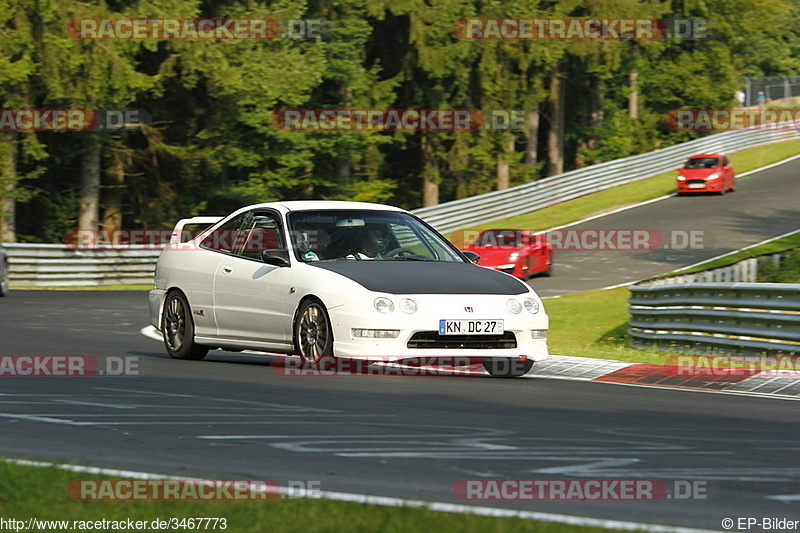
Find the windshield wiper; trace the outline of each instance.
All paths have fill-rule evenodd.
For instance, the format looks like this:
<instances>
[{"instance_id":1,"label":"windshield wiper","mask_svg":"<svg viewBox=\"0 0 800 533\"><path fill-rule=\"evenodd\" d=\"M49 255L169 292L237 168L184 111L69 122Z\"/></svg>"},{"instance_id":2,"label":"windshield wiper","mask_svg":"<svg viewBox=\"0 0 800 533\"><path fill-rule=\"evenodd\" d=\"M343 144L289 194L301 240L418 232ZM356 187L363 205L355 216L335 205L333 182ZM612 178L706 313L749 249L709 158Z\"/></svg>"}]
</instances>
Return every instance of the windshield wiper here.
<instances>
[{"instance_id":1,"label":"windshield wiper","mask_svg":"<svg viewBox=\"0 0 800 533\"><path fill-rule=\"evenodd\" d=\"M423 256L397 256L393 257L380 259L386 261L428 261L432 260Z\"/></svg>"}]
</instances>

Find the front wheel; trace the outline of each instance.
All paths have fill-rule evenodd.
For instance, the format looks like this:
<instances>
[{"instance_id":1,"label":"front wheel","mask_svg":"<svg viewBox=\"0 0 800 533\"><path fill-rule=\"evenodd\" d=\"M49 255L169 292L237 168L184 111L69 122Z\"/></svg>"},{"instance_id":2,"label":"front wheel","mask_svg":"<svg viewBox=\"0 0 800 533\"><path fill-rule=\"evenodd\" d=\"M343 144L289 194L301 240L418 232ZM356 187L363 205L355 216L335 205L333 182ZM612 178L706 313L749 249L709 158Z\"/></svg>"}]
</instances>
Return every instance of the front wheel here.
<instances>
[{"instance_id":1,"label":"front wheel","mask_svg":"<svg viewBox=\"0 0 800 533\"><path fill-rule=\"evenodd\" d=\"M210 348L194 344L194 326L189 305L186 297L180 292L174 291L169 293L165 301L162 317L162 328L166 349L170 357L177 359L202 360L207 354Z\"/></svg>"},{"instance_id":2,"label":"front wheel","mask_svg":"<svg viewBox=\"0 0 800 533\"><path fill-rule=\"evenodd\" d=\"M552 252L548 254L546 264L546 270L542 272L542 276L547 277L551 277L553 274L553 256Z\"/></svg>"},{"instance_id":3,"label":"front wheel","mask_svg":"<svg viewBox=\"0 0 800 533\"><path fill-rule=\"evenodd\" d=\"M524 360L513 358L488 358L481 361L487 373L494 377L519 377L528 373L533 366L534 361L530 360Z\"/></svg>"},{"instance_id":4,"label":"front wheel","mask_svg":"<svg viewBox=\"0 0 800 533\"><path fill-rule=\"evenodd\" d=\"M299 309L294 327L296 347L298 353L304 365L313 368L327 369L334 365L335 359L333 355L333 334L331 324L327 312L322 303L316 300L308 300Z\"/></svg>"}]
</instances>

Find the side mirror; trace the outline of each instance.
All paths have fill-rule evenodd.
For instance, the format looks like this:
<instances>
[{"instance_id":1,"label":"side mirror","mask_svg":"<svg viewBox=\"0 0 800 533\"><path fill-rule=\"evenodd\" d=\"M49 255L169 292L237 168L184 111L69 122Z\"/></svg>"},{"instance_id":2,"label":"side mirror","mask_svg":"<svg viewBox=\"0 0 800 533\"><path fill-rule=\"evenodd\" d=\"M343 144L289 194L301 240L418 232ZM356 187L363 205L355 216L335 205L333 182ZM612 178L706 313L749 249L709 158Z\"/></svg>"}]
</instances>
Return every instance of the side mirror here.
<instances>
[{"instance_id":1,"label":"side mirror","mask_svg":"<svg viewBox=\"0 0 800 533\"><path fill-rule=\"evenodd\" d=\"M474 264L477 264L481 256L477 253L472 251L462 251L463 255L466 256L469 261Z\"/></svg>"},{"instance_id":2,"label":"side mirror","mask_svg":"<svg viewBox=\"0 0 800 533\"><path fill-rule=\"evenodd\" d=\"M288 251L277 249L270 249L262 251L261 260L267 264L278 267L286 267L290 266L288 255Z\"/></svg>"}]
</instances>

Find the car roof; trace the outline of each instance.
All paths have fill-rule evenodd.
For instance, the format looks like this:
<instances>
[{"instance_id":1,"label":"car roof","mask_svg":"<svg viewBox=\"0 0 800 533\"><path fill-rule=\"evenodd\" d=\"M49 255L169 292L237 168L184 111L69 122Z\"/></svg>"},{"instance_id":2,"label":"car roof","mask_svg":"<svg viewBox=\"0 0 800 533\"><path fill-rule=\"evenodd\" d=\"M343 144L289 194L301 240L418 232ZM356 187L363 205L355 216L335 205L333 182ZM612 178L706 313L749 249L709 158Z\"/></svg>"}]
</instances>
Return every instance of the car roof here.
<instances>
[{"instance_id":1,"label":"car roof","mask_svg":"<svg viewBox=\"0 0 800 533\"><path fill-rule=\"evenodd\" d=\"M291 201L284 201L263 203L250 205L237 210L237 213L260 208L269 208L276 209L284 213L299 211L332 210L354 210L352 209L362 210L406 212L403 209L393 206L381 204L364 202L346 201L310 200L293 200Z\"/></svg>"},{"instance_id":2,"label":"car roof","mask_svg":"<svg viewBox=\"0 0 800 533\"><path fill-rule=\"evenodd\" d=\"M724 157L724 155L722 154L701 154L699 155L694 155L689 157L689 159L702 158L717 158Z\"/></svg>"}]
</instances>

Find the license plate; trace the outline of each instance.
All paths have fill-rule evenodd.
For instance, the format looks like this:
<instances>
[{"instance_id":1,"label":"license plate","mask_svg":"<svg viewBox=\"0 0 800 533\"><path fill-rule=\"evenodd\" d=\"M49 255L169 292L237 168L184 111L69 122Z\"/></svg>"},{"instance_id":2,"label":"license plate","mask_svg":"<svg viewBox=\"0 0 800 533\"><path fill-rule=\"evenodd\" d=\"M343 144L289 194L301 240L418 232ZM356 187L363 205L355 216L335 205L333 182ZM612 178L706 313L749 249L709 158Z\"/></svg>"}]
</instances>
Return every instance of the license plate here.
<instances>
[{"instance_id":1,"label":"license plate","mask_svg":"<svg viewBox=\"0 0 800 533\"><path fill-rule=\"evenodd\" d=\"M689 187L691 189L700 189L705 188L705 185L703 184L689 184L688 188Z\"/></svg>"},{"instance_id":2,"label":"license plate","mask_svg":"<svg viewBox=\"0 0 800 533\"><path fill-rule=\"evenodd\" d=\"M496 335L504 333L504 327L503 320L449 320L443 319L439 321L439 335Z\"/></svg>"}]
</instances>

